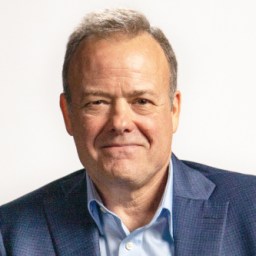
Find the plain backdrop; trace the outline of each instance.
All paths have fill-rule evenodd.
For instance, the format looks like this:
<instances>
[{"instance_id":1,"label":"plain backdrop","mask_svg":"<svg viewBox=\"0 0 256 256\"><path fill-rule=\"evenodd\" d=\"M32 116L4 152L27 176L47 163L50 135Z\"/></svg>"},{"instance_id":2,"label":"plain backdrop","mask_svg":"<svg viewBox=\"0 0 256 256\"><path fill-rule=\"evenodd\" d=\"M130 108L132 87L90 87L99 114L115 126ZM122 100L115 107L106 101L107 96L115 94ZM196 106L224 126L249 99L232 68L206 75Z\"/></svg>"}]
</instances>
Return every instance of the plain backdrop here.
<instances>
[{"instance_id":1,"label":"plain backdrop","mask_svg":"<svg viewBox=\"0 0 256 256\"><path fill-rule=\"evenodd\" d=\"M113 0L109 1L85 0L0 0L0 7L0 74L1 97L0 107L0 204L3 204L82 167L78 159L72 137L67 135L59 108L59 95L62 90L61 71L67 38L86 13L103 8L122 7L140 10L148 17L152 24L160 27L166 33L174 48L179 63L178 86L183 95L182 111L179 129L174 139L173 150L179 158L191 160L226 169L256 175L256 135L256 64L256 4L254 0L143 0Z\"/></svg>"}]
</instances>

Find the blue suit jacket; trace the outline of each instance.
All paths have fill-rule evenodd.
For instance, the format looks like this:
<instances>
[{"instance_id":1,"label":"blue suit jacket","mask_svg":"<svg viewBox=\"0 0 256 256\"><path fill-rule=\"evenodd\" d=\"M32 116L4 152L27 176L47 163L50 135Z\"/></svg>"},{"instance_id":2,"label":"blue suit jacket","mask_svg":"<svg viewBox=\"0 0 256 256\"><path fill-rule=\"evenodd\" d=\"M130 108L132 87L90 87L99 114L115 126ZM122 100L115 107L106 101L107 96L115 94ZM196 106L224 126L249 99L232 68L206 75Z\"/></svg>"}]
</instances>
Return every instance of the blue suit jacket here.
<instances>
[{"instance_id":1,"label":"blue suit jacket","mask_svg":"<svg viewBox=\"0 0 256 256\"><path fill-rule=\"evenodd\" d=\"M252 176L228 172L191 162L181 162L173 155L174 185L174 194L173 215L175 250L175 256L256 256L256 177ZM51 256L55 255L66 256L85 256L100 256L99 245L99 233L87 210L86 193L85 171L81 170L46 186L0 208L0 256Z\"/></svg>"}]
</instances>

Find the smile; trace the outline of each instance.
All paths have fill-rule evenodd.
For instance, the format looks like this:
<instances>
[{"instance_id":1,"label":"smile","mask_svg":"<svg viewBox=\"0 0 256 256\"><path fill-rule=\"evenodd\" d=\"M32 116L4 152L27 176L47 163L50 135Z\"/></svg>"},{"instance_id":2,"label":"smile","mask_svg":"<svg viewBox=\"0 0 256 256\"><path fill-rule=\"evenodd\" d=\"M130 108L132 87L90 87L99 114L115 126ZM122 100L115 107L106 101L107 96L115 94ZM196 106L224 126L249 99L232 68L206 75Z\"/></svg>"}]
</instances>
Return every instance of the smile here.
<instances>
[{"instance_id":1,"label":"smile","mask_svg":"<svg viewBox=\"0 0 256 256\"><path fill-rule=\"evenodd\" d=\"M125 148L134 147L138 147L142 145L136 144L109 144L111 145L106 145L101 148Z\"/></svg>"}]
</instances>

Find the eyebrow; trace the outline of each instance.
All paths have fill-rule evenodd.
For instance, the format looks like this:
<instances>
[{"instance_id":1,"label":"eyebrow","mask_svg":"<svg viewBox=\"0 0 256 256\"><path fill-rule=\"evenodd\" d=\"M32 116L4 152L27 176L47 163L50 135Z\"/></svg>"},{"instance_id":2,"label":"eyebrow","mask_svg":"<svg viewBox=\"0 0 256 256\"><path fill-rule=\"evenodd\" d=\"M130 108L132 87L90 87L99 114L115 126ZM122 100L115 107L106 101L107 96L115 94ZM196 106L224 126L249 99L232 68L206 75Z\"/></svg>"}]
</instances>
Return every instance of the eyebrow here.
<instances>
[{"instance_id":1,"label":"eyebrow","mask_svg":"<svg viewBox=\"0 0 256 256\"><path fill-rule=\"evenodd\" d=\"M87 90L82 93L82 98L84 98L90 96L101 96L109 98L113 97L113 95L111 93L100 90ZM128 98L136 97L144 95L158 96L157 95L154 91L150 90L134 90L134 91L126 93L125 92L125 96L130 97Z\"/></svg>"},{"instance_id":2,"label":"eyebrow","mask_svg":"<svg viewBox=\"0 0 256 256\"><path fill-rule=\"evenodd\" d=\"M132 91L132 92L127 94L129 98L130 97L136 97L146 95L157 96L157 95L154 91L150 90L134 90L136 91Z\"/></svg>"},{"instance_id":3,"label":"eyebrow","mask_svg":"<svg viewBox=\"0 0 256 256\"><path fill-rule=\"evenodd\" d=\"M111 94L107 92L94 90L88 90L83 92L82 93L82 98L90 96L98 96L111 97Z\"/></svg>"}]
</instances>

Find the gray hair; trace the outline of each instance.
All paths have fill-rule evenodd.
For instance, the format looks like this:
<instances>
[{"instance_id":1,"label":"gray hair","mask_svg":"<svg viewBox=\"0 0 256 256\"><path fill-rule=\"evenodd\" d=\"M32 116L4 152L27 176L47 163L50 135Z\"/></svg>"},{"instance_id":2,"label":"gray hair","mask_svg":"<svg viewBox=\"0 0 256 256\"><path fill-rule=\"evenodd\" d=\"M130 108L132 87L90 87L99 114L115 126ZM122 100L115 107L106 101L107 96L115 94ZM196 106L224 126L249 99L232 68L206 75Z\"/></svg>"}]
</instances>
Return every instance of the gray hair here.
<instances>
[{"instance_id":1,"label":"gray hair","mask_svg":"<svg viewBox=\"0 0 256 256\"><path fill-rule=\"evenodd\" d=\"M177 88L177 63L175 54L168 40L162 31L156 27L152 27L146 17L141 13L137 11L125 9L107 9L100 12L94 12L89 14L85 17L80 25L70 36L67 45L62 72L63 84L63 89L69 104L71 101L71 92L68 83L68 73L70 61L81 41L85 40L91 36L95 36L99 38L104 38L112 36L116 34L121 34L129 36L136 36L141 33L145 32L151 35L160 45L164 52L168 62L170 70L170 95L171 101Z\"/></svg>"}]
</instances>

